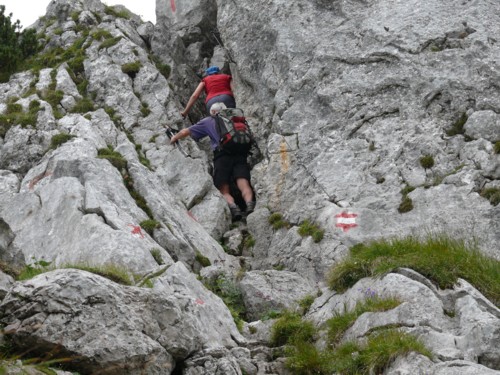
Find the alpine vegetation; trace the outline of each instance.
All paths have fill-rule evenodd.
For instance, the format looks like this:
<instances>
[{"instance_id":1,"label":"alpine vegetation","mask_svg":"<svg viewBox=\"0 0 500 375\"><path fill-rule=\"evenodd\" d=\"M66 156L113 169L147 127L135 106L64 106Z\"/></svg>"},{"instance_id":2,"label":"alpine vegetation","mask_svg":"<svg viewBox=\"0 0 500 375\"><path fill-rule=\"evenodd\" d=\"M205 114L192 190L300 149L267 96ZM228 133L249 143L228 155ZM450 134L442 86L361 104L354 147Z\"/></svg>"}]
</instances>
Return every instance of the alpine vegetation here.
<instances>
[{"instance_id":1,"label":"alpine vegetation","mask_svg":"<svg viewBox=\"0 0 500 375\"><path fill-rule=\"evenodd\" d=\"M112 375L359 374L498 374L500 370L499 262L500 258L500 121L499 2L416 1L262 1L179 1L157 1L156 23L148 22L121 5L109 6L98 0L52 0L36 23L24 28L0 5L0 321L4 346L0 372L104 374Z\"/></svg>"}]
</instances>

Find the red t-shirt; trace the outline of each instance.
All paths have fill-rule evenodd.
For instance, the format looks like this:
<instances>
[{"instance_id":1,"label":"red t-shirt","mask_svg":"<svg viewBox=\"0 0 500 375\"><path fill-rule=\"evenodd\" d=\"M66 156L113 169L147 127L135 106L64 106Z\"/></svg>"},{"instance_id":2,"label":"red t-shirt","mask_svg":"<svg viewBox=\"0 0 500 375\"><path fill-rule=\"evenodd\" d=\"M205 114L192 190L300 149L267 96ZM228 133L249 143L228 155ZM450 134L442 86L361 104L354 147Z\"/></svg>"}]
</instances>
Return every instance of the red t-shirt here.
<instances>
[{"instance_id":1,"label":"red t-shirt","mask_svg":"<svg viewBox=\"0 0 500 375\"><path fill-rule=\"evenodd\" d=\"M230 75L222 74L213 74L215 75L210 75L203 78L202 80L205 84L205 88L206 98L205 102L207 102L212 98L216 96L225 94L229 95L234 96L231 90L230 82L232 78Z\"/></svg>"}]
</instances>

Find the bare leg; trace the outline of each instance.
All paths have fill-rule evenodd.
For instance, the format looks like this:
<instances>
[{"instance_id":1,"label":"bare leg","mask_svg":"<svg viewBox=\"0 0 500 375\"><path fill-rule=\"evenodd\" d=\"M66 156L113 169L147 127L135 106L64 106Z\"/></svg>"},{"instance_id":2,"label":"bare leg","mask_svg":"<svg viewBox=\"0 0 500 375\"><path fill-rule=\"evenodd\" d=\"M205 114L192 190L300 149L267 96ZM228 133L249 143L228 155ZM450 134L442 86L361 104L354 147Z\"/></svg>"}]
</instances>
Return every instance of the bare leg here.
<instances>
[{"instance_id":1,"label":"bare leg","mask_svg":"<svg viewBox=\"0 0 500 375\"><path fill-rule=\"evenodd\" d=\"M219 190L228 204L230 206L235 204L234 199L230 193L230 189L229 184L222 184L224 185L220 186Z\"/></svg>"},{"instance_id":2,"label":"bare leg","mask_svg":"<svg viewBox=\"0 0 500 375\"><path fill-rule=\"evenodd\" d=\"M248 180L244 178L238 178L236 181L237 186L240 191L245 202L248 202L253 201L253 191L250 184Z\"/></svg>"}]
</instances>

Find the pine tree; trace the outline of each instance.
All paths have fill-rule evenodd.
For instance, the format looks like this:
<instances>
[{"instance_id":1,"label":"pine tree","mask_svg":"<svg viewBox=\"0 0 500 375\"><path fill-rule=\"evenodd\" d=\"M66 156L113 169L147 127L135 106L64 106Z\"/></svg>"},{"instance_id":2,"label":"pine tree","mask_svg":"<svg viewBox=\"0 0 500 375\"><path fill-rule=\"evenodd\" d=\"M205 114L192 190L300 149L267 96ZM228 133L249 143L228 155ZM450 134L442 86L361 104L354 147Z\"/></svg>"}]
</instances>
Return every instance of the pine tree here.
<instances>
[{"instance_id":1,"label":"pine tree","mask_svg":"<svg viewBox=\"0 0 500 375\"><path fill-rule=\"evenodd\" d=\"M8 80L11 74L16 71L21 61L31 55L37 52L38 48L38 44L36 36L36 31L32 29L25 30L21 32L21 28L20 21L12 22L12 13L8 15L5 14L5 6L0 4L0 82L4 82Z\"/></svg>"}]
</instances>

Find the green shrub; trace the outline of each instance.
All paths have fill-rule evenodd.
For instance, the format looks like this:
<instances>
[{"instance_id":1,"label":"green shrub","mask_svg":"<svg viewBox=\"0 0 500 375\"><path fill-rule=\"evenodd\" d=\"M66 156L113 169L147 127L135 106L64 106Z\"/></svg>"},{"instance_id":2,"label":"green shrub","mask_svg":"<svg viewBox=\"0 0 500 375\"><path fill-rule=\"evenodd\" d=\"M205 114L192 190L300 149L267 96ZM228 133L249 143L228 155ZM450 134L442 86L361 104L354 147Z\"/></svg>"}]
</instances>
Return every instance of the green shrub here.
<instances>
[{"instance_id":1,"label":"green shrub","mask_svg":"<svg viewBox=\"0 0 500 375\"><path fill-rule=\"evenodd\" d=\"M350 255L330 270L328 280L330 288L339 291L344 291L352 286L362 278L384 275L400 267L410 268L420 273L437 284L441 288L452 288L459 278L463 278L473 285L496 305L500 305L500 261L488 257L481 253L476 245L442 234L440 235L430 235L422 239L414 236L376 241L366 244L359 244L350 249Z\"/></svg>"},{"instance_id":2,"label":"green shrub","mask_svg":"<svg viewBox=\"0 0 500 375\"><path fill-rule=\"evenodd\" d=\"M494 188L486 188L482 190L480 195L485 198L488 199L493 206L497 206L500 202L500 188L492 187Z\"/></svg>"},{"instance_id":3,"label":"green shrub","mask_svg":"<svg viewBox=\"0 0 500 375\"><path fill-rule=\"evenodd\" d=\"M51 139L50 149L55 149L59 147L61 145L65 143L75 137L76 136L65 133L61 133L54 135Z\"/></svg>"},{"instance_id":4,"label":"green shrub","mask_svg":"<svg viewBox=\"0 0 500 375\"><path fill-rule=\"evenodd\" d=\"M425 169L429 169L433 167L435 163L432 155L424 155L426 156L422 156L419 161L420 161L420 165Z\"/></svg>"}]
</instances>

